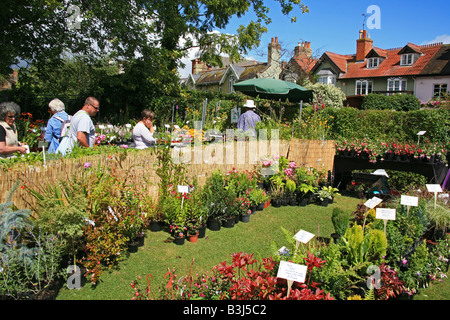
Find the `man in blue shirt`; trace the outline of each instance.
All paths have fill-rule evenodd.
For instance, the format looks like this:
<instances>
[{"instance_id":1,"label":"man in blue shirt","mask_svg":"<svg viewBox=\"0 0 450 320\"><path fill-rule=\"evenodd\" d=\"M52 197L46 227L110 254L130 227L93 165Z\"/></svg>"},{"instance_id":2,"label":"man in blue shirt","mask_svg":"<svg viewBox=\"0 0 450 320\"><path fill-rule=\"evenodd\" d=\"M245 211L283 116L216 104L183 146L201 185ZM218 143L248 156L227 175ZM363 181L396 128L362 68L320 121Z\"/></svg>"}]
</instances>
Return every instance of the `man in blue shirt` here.
<instances>
[{"instance_id":1,"label":"man in blue shirt","mask_svg":"<svg viewBox=\"0 0 450 320\"><path fill-rule=\"evenodd\" d=\"M256 133L255 126L256 128L256 123L261 121L261 119L259 115L254 112L254 109L256 109L256 107L253 100L246 100L246 101L243 107L247 110L240 116L238 120L237 129L240 129L251 134L251 136L256 137Z\"/></svg>"},{"instance_id":2,"label":"man in blue shirt","mask_svg":"<svg viewBox=\"0 0 450 320\"><path fill-rule=\"evenodd\" d=\"M49 104L49 112L52 113L52 117L48 121L44 137L45 141L50 142L48 150L49 153L54 153L58 147L60 143L59 139L60 139L61 126L63 122L68 119L68 115L65 111L65 105L61 100L57 99L53 99Z\"/></svg>"}]
</instances>

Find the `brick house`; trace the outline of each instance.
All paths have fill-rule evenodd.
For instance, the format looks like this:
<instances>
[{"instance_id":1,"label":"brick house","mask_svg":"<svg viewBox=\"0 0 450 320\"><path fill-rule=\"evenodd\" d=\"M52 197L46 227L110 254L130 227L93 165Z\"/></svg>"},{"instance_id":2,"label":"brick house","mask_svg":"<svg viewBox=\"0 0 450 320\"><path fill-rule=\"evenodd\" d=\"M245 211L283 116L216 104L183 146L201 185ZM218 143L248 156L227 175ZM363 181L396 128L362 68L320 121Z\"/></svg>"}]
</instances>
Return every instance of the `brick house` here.
<instances>
[{"instance_id":1,"label":"brick house","mask_svg":"<svg viewBox=\"0 0 450 320\"><path fill-rule=\"evenodd\" d=\"M245 60L237 62L233 62L224 56L223 60L224 68L215 68L207 65L199 59L192 60L192 70L188 77L184 83L188 88L203 91L217 91L226 93L230 93L234 92L233 85L235 82L256 78L278 78L282 70L282 66L280 61L281 55L281 46L278 41L277 37L271 39L271 41L268 46L268 62L261 62L250 60Z\"/></svg>"},{"instance_id":2,"label":"brick house","mask_svg":"<svg viewBox=\"0 0 450 320\"><path fill-rule=\"evenodd\" d=\"M360 105L365 95L370 93L391 94L413 94L425 103L433 98L436 94L441 95L448 90L450 84L449 59L449 46L438 43L426 45L419 45L408 43L403 47L391 49L383 49L373 46L373 41L365 30L361 30L356 43L356 54L345 55L329 52L325 52L311 70L312 73L318 76L319 82L335 85L341 88L346 95L348 104L356 107Z\"/></svg>"}]
</instances>

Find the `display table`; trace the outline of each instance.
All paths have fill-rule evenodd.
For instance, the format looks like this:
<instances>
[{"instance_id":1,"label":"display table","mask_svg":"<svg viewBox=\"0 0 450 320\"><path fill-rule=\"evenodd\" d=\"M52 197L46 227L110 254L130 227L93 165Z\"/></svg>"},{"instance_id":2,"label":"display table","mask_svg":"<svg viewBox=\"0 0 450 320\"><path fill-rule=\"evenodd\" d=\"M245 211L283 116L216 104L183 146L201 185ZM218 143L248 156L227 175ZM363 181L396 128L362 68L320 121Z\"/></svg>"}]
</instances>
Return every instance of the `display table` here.
<instances>
[{"instance_id":1,"label":"display table","mask_svg":"<svg viewBox=\"0 0 450 320\"><path fill-rule=\"evenodd\" d=\"M434 184L442 184L448 172L448 166L442 162L434 162L434 163L402 161L378 161L374 163L369 161L368 159L364 159L353 157L347 157L336 155L334 159L334 167L333 171L334 177L334 186L340 188L345 187L351 180L351 171L355 170L370 169L376 170L377 169L382 169L403 171L412 172L425 176L427 180L427 183Z\"/></svg>"}]
</instances>

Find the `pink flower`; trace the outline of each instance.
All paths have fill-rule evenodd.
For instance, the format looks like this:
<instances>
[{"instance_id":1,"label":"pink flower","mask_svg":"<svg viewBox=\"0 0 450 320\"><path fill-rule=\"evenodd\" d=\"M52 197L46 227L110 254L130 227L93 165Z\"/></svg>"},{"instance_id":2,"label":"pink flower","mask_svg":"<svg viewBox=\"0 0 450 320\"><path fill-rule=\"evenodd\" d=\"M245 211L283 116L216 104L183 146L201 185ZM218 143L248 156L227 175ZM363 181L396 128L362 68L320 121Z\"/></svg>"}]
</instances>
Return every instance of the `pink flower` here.
<instances>
[{"instance_id":1,"label":"pink flower","mask_svg":"<svg viewBox=\"0 0 450 320\"><path fill-rule=\"evenodd\" d=\"M84 168L86 169L91 167L93 165L89 162L85 162L87 163L84 163Z\"/></svg>"},{"instance_id":2,"label":"pink flower","mask_svg":"<svg viewBox=\"0 0 450 320\"><path fill-rule=\"evenodd\" d=\"M289 167L293 169L297 168L296 167L296 163L293 161L289 163Z\"/></svg>"}]
</instances>

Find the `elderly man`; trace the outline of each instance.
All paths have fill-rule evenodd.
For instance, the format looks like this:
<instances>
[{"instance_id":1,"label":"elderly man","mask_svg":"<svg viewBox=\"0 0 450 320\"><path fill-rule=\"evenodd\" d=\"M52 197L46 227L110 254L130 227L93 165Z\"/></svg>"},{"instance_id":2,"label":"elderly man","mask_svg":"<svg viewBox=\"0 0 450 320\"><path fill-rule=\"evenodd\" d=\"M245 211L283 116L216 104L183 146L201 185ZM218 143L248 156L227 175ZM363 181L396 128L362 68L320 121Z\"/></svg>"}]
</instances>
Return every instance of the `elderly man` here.
<instances>
[{"instance_id":1,"label":"elderly man","mask_svg":"<svg viewBox=\"0 0 450 320\"><path fill-rule=\"evenodd\" d=\"M255 126L256 128L256 123L261 121L261 120L260 116L253 111L256 107L253 100L246 100L246 101L243 107L245 108L246 112L245 112L240 116L238 120L237 129L241 129L245 132L249 132L253 137L256 137L256 133Z\"/></svg>"},{"instance_id":2,"label":"elderly man","mask_svg":"<svg viewBox=\"0 0 450 320\"><path fill-rule=\"evenodd\" d=\"M83 106L71 119L71 125L69 131L69 135L73 141L84 147L93 147L95 140L95 128L91 117L95 116L99 110L99 102L96 98L92 97L88 97L85 101Z\"/></svg>"}]
</instances>

